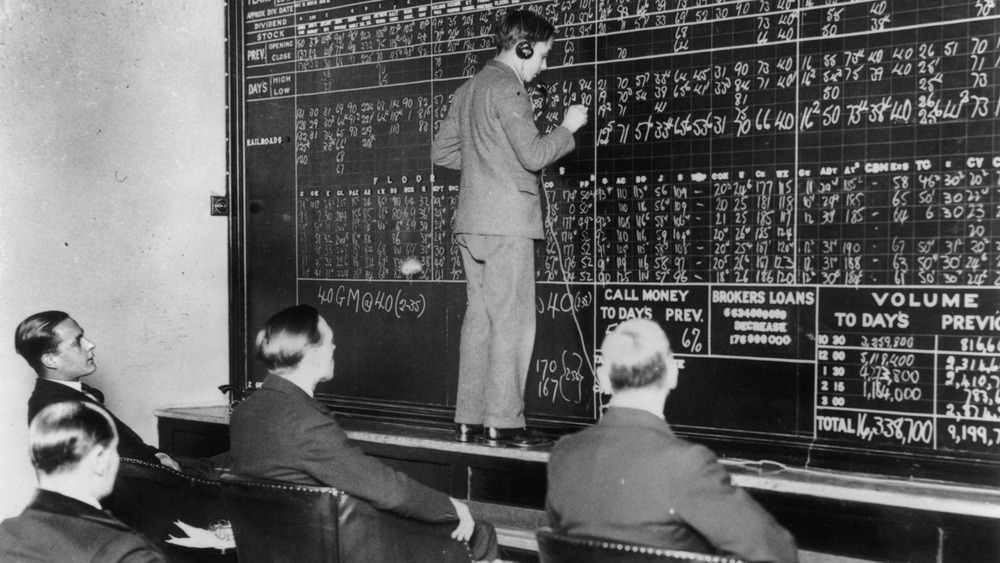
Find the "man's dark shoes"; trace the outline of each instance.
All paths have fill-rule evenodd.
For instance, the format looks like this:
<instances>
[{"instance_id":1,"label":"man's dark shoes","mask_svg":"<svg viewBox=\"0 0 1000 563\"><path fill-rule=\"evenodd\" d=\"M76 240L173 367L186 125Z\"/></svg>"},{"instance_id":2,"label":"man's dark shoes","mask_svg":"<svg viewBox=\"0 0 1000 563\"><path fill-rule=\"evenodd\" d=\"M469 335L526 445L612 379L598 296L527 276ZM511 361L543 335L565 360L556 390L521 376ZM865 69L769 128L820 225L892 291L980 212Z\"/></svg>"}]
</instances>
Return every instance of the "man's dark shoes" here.
<instances>
[{"instance_id":1,"label":"man's dark shoes","mask_svg":"<svg viewBox=\"0 0 1000 563\"><path fill-rule=\"evenodd\" d=\"M475 424L455 423L454 436L455 440L462 442L477 442L483 437L483 426L479 424Z\"/></svg>"},{"instance_id":2,"label":"man's dark shoes","mask_svg":"<svg viewBox=\"0 0 1000 563\"><path fill-rule=\"evenodd\" d=\"M537 431L524 428L503 428L485 427L483 437L483 443L490 446L496 446L501 447L506 446L522 448L534 448L551 446L553 442Z\"/></svg>"}]
</instances>

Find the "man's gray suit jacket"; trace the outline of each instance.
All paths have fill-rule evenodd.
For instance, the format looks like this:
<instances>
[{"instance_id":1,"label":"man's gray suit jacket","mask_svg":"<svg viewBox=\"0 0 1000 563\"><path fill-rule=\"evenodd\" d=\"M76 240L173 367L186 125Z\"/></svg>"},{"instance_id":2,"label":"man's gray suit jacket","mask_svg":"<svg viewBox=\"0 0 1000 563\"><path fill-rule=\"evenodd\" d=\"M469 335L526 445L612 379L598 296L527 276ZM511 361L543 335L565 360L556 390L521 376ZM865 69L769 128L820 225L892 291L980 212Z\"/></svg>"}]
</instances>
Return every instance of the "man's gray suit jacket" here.
<instances>
[{"instance_id":1,"label":"man's gray suit jacket","mask_svg":"<svg viewBox=\"0 0 1000 563\"><path fill-rule=\"evenodd\" d=\"M595 536L672 549L736 555L748 561L767 561L791 563L797 560L796 545L790 533L742 489L731 484L729 475L709 449L676 437L664 420L646 411L612 407L594 427L563 438L553 447L548 466L547 514L551 528L571 534Z\"/></svg>"},{"instance_id":2,"label":"man's gray suit jacket","mask_svg":"<svg viewBox=\"0 0 1000 563\"><path fill-rule=\"evenodd\" d=\"M357 445L351 444L328 408L294 384L278 376L268 375L260 388L234 409L230 422L232 472L240 475L313 486L330 486L370 502L376 507L406 517L429 522L457 521L457 514L448 496L418 482L371 457L366 456Z\"/></svg>"}]
</instances>

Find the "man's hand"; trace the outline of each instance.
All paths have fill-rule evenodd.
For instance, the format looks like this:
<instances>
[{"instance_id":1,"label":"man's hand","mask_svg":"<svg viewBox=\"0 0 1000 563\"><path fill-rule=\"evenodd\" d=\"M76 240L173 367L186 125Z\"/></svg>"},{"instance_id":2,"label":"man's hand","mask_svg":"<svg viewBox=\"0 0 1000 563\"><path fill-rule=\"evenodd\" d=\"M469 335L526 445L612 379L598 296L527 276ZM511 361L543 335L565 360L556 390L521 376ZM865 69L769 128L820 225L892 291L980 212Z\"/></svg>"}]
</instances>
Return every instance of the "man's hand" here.
<instances>
[{"instance_id":1,"label":"man's hand","mask_svg":"<svg viewBox=\"0 0 1000 563\"><path fill-rule=\"evenodd\" d=\"M459 524L451 534L451 537L459 541L470 541L475 525L474 520L468 507L463 503L453 498L450 498L458 516L459 520Z\"/></svg>"},{"instance_id":2,"label":"man's hand","mask_svg":"<svg viewBox=\"0 0 1000 563\"><path fill-rule=\"evenodd\" d=\"M179 464L165 453L160 452L155 454L159 460L161 464L167 467L176 471L181 472L182 470Z\"/></svg>"},{"instance_id":3,"label":"man's hand","mask_svg":"<svg viewBox=\"0 0 1000 563\"><path fill-rule=\"evenodd\" d=\"M587 107L580 104L576 104L569 107L566 112L561 126L566 128L574 133L582 127L588 122Z\"/></svg>"}]
</instances>

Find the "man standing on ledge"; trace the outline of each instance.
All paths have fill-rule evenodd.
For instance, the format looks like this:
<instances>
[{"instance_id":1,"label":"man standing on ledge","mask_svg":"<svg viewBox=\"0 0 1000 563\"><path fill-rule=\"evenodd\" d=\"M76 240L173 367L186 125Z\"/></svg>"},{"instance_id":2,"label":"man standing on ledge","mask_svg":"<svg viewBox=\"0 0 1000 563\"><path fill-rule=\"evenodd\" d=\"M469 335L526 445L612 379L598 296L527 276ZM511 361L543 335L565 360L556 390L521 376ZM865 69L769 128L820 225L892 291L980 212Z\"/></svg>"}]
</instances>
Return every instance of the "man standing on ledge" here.
<instances>
[{"instance_id":1,"label":"man standing on ledge","mask_svg":"<svg viewBox=\"0 0 1000 563\"><path fill-rule=\"evenodd\" d=\"M546 135L540 133L534 121L532 104L524 86L546 68L546 58L553 45L554 25L528 10L509 10L498 24L495 35L498 55L456 91L449 111L432 143L432 161L438 165L462 171L455 223L456 239L460 247L467 279L468 301L461 334L455 437L461 441L481 440L492 446L538 447L552 443L539 433L525 428L523 395L535 337L534 241L544 239L539 172L576 148L572 134L587 123L587 109L580 104L568 107L562 124Z\"/></svg>"}]
</instances>

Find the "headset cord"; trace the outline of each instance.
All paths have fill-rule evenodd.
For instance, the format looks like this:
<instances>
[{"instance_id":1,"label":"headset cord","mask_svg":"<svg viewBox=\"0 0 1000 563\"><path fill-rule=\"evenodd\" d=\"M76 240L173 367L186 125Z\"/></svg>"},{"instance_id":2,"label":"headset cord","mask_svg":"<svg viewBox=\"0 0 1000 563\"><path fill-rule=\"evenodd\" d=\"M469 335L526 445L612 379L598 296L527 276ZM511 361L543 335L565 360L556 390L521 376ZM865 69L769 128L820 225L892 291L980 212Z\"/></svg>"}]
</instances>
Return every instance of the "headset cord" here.
<instances>
[{"instance_id":1,"label":"headset cord","mask_svg":"<svg viewBox=\"0 0 1000 563\"><path fill-rule=\"evenodd\" d=\"M597 375L577 313L576 304L570 284L568 272L565 266L561 250L561 245L557 237L553 223L554 205L550 198L550 193L546 188L544 167L539 174L539 189L544 195L546 203L546 216L544 222L555 245L558 262L566 292L571 301L571 312L583 352L583 356L592 374ZM549 94L548 86L540 80L537 83L536 88L541 90L543 99L541 107L543 113L548 104ZM597 384L595 380L595 390Z\"/></svg>"}]
</instances>

